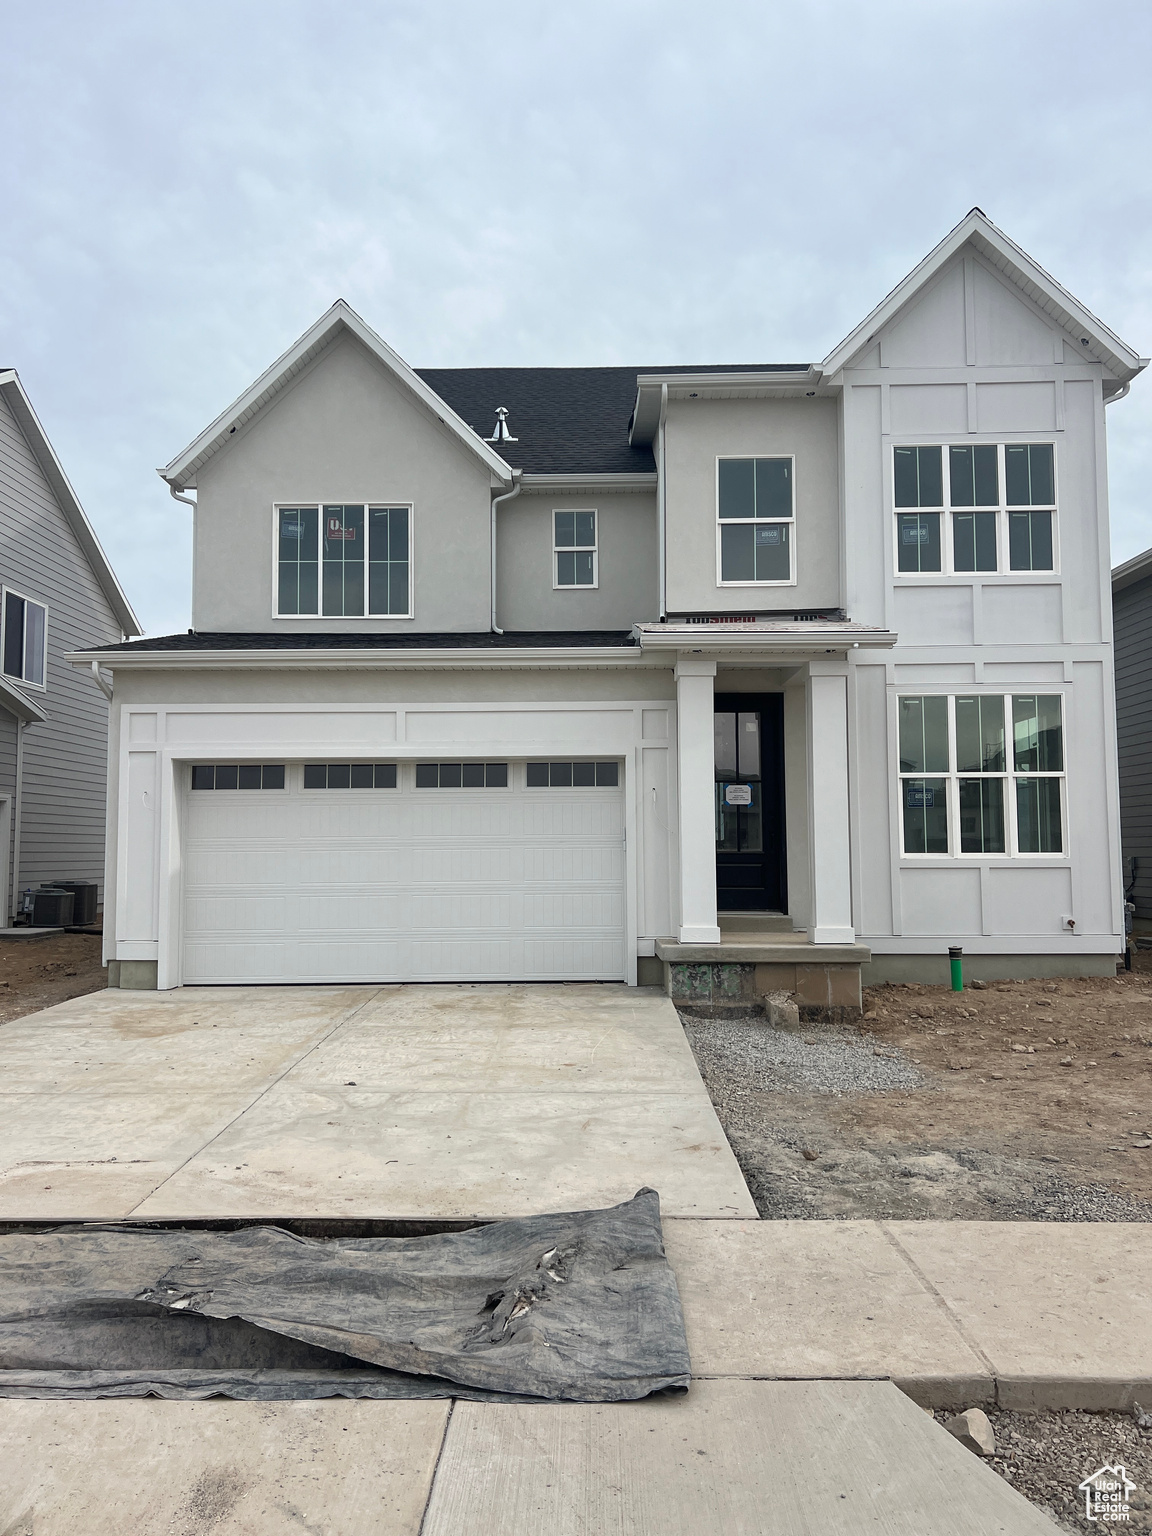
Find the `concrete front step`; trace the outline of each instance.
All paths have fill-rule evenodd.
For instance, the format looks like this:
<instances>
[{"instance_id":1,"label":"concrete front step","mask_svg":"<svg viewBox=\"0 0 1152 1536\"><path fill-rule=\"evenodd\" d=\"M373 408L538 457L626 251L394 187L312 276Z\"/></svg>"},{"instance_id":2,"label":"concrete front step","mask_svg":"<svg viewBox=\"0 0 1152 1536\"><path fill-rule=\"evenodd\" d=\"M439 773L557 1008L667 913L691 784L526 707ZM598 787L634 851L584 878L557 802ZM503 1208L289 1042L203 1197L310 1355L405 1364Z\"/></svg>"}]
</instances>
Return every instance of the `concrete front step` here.
<instances>
[{"instance_id":1,"label":"concrete front step","mask_svg":"<svg viewBox=\"0 0 1152 1536\"><path fill-rule=\"evenodd\" d=\"M861 967L872 959L868 945L812 945L804 934L763 934L728 935L718 944L689 944L667 939L656 941L655 956L664 966L664 988L677 1006L719 1013L735 1008L750 1009L760 1007L765 994L776 992L794 993L802 1018L834 1020L860 1016L862 996Z\"/></svg>"}]
</instances>

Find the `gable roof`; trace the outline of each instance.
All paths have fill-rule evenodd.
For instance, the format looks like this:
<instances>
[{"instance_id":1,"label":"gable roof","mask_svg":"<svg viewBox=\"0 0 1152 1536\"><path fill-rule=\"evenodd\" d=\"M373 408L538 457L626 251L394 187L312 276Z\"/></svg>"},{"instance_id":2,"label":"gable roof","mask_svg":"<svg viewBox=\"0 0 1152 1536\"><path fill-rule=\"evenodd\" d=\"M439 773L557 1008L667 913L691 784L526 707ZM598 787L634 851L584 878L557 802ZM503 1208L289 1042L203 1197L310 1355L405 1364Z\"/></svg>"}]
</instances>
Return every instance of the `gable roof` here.
<instances>
[{"instance_id":1,"label":"gable roof","mask_svg":"<svg viewBox=\"0 0 1152 1536\"><path fill-rule=\"evenodd\" d=\"M15 369L0 369L0 391L50 488L123 632L131 636L141 635L143 630L84 510L40 422Z\"/></svg>"},{"instance_id":2,"label":"gable roof","mask_svg":"<svg viewBox=\"0 0 1152 1536\"><path fill-rule=\"evenodd\" d=\"M974 248L1027 295L1039 308L1076 340L1086 335L1092 355L1121 383L1127 383L1148 364L1044 270L976 207L961 221L826 358L821 366L825 378L836 373L873 341L876 332L906 306L967 243Z\"/></svg>"},{"instance_id":3,"label":"gable roof","mask_svg":"<svg viewBox=\"0 0 1152 1536\"><path fill-rule=\"evenodd\" d=\"M196 485L197 470L225 445L231 435L285 388L325 348L343 331L353 335L459 440L480 459L501 484L511 484L511 467L441 399L424 380L342 300L338 300L224 412L214 420L187 448L157 473L173 488L182 490Z\"/></svg>"}]
</instances>

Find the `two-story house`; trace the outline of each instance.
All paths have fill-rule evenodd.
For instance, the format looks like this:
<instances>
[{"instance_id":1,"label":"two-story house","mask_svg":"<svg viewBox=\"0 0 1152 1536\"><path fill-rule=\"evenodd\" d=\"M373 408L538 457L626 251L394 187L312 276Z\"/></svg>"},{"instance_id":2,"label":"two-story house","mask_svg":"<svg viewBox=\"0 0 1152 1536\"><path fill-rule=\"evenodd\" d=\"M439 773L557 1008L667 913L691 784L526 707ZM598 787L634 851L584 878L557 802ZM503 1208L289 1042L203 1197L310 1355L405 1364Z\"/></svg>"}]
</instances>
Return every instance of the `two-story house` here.
<instances>
[{"instance_id":1,"label":"two-story house","mask_svg":"<svg viewBox=\"0 0 1152 1536\"><path fill-rule=\"evenodd\" d=\"M120 642L142 629L15 370L0 368L0 905L0 927L21 909L26 890L62 880L102 883L104 872L109 710L105 679L89 665L80 672L65 659L79 647Z\"/></svg>"},{"instance_id":2,"label":"two-story house","mask_svg":"<svg viewBox=\"0 0 1152 1536\"><path fill-rule=\"evenodd\" d=\"M962 945L973 974L1111 973L1122 937L1109 580L1105 411L1145 363L975 209L821 365L413 370L341 302L160 473L194 518L194 617L189 633L84 654L113 673L116 792L109 838L107 953L121 984L560 979L666 980L680 996L737 998L782 985L808 1005L852 1006L865 979L945 979L947 947Z\"/></svg>"}]
</instances>

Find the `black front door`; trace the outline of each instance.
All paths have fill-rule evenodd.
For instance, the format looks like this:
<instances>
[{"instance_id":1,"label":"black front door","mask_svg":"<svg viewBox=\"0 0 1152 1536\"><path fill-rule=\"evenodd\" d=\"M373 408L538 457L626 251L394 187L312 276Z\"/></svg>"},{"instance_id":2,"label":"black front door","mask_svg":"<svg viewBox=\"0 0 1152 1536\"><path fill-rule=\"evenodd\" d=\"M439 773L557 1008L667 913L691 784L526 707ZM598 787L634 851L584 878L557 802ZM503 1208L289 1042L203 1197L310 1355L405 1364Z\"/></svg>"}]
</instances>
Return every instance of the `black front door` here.
<instances>
[{"instance_id":1,"label":"black front door","mask_svg":"<svg viewBox=\"0 0 1152 1536\"><path fill-rule=\"evenodd\" d=\"M717 694L715 700L715 798L718 908L722 911L787 911L784 815L783 694Z\"/></svg>"}]
</instances>

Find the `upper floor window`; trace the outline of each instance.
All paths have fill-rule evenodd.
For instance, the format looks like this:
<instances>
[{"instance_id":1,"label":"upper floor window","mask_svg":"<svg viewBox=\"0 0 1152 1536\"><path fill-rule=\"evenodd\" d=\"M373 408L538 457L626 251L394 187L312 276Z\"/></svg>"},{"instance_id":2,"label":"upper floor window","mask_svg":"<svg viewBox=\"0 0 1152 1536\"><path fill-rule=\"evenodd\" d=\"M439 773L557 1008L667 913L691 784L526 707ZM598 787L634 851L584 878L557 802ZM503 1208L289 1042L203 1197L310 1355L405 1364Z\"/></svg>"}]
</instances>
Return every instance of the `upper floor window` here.
<instances>
[{"instance_id":1,"label":"upper floor window","mask_svg":"<svg viewBox=\"0 0 1152 1536\"><path fill-rule=\"evenodd\" d=\"M793 457L735 457L718 459L718 511L719 579L721 584L789 584L794 580L792 557L792 531L794 524Z\"/></svg>"},{"instance_id":2,"label":"upper floor window","mask_svg":"<svg viewBox=\"0 0 1152 1536\"><path fill-rule=\"evenodd\" d=\"M905 855L1018 855L1063 853L1064 760L1061 699L1059 695L970 694L950 696L903 696L898 699L899 763L903 851Z\"/></svg>"},{"instance_id":3,"label":"upper floor window","mask_svg":"<svg viewBox=\"0 0 1152 1536\"><path fill-rule=\"evenodd\" d=\"M1052 443L1032 444L982 444L894 447L893 479L896 516L896 566L899 574L1025 571L1055 570L1055 469Z\"/></svg>"},{"instance_id":4,"label":"upper floor window","mask_svg":"<svg viewBox=\"0 0 1152 1536\"><path fill-rule=\"evenodd\" d=\"M553 515L554 547L554 584L555 588L570 587L596 587L598 582L597 515L596 510L554 510Z\"/></svg>"},{"instance_id":5,"label":"upper floor window","mask_svg":"<svg viewBox=\"0 0 1152 1536\"><path fill-rule=\"evenodd\" d=\"M3 671L5 675L37 687L45 687L47 608L9 589L5 589L3 596Z\"/></svg>"},{"instance_id":6,"label":"upper floor window","mask_svg":"<svg viewBox=\"0 0 1152 1536\"><path fill-rule=\"evenodd\" d=\"M362 504L322 504L318 506L282 507L275 508L277 549L277 612L279 616L351 617L376 616L411 617L411 508Z\"/></svg>"}]
</instances>

